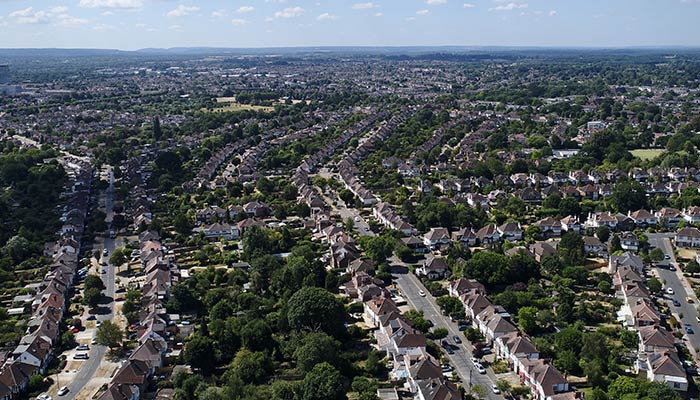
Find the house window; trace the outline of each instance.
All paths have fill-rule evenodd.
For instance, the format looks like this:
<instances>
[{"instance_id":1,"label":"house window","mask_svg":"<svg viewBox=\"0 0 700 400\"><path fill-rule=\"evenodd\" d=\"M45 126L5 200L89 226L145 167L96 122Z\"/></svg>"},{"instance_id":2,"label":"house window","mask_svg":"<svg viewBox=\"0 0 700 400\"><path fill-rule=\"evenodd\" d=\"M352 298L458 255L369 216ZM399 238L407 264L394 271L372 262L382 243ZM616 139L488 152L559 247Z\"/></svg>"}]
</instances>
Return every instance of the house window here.
<instances>
[{"instance_id":1,"label":"house window","mask_svg":"<svg viewBox=\"0 0 700 400\"><path fill-rule=\"evenodd\" d=\"M680 384L678 382L674 382L673 384L674 388L680 388Z\"/></svg>"}]
</instances>

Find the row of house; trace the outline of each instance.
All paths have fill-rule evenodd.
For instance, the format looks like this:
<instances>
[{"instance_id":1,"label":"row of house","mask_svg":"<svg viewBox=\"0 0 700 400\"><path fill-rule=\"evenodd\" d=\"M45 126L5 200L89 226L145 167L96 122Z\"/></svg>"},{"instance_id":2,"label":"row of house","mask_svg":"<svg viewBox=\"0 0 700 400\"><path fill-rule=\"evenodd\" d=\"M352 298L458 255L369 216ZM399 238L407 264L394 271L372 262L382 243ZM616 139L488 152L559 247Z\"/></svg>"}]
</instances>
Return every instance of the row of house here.
<instances>
[{"instance_id":1,"label":"row of house","mask_svg":"<svg viewBox=\"0 0 700 400\"><path fill-rule=\"evenodd\" d=\"M653 303L650 292L644 282L644 264L641 258L628 252L618 256L612 256L609 262L609 271L613 277L613 284L619 296L623 299L623 304L618 312L618 319L626 328L638 332L639 344L635 366L635 372L651 381L664 383L673 389L683 392L687 391L688 387L687 375L676 348L676 340L672 333L662 326L662 317Z\"/></svg>"},{"instance_id":2,"label":"row of house","mask_svg":"<svg viewBox=\"0 0 700 400\"><path fill-rule=\"evenodd\" d=\"M372 205L378 201L377 196L367 189L364 186L359 178L359 172L355 165L370 153L393 132L395 128L412 116L417 111L413 108L404 108L398 114L394 115L391 119L374 131L362 141L360 145L338 163L338 170L341 178L346 188L350 191L366 206Z\"/></svg>"},{"instance_id":3,"label":"row of house","mask_svg":"<svg viewBox=\"0 0 700 400\"><path fill-rule=\"evenodd\" d=\"M31 314L27 321L27 331L13 350L8 353L0 366L0 400L18 399L28 387L29 380L33 375L44 374L53 357L61 334L59 327L66 310L66 297L73 286L76 275L81 244L81 240L85 225L93 173L90 161L68 156L58 159L68 174L68 182L61 196L67 201L60 219L63 223L58 233L59 238L55 243L45 245L44 255L51 258L52 262L42 281L26 285L31 294L16 296L13 300L13 311L20 315L30 312Z\"/></svg>"},{"instance_id":4,"label":"row of house","mask_svg":"<svg viewBox=\"0 0 700 400\"><path fill-rule=\"evenodd\" d=\"M474 280L462 278L450 282L448 289L449 295L457 298L463 303L467 317L472 321L473 326L479 330L488 344L492 346L497 357L506 361L511 369L518 375L522 383L531 389L534 398L541 400L560 400L577 398L577 393L571 390L570 384L562 374L549 360L540 358L540 354L533 342L518 329L516 325L512 322L508 313L503 307L492 304L488 298L484 285Z\"/></svg>"},{"instance_id":5,"label":"row of house","mask_svg":"<svg viewBox=\"0 0 700 400\"><path fill-rule=\"evenodd\" d=\"M139 236L140 245L135 258L139 263L145 275L144 279L136 283L141 292L141 309L136 331L137 346L127 360L116 372L113 376L105 391L99 395L98 400L139 400L148 389L149 380L165 363L166 354L169 348L169 340L177 331L178 327L170 323L165 307L165 303L169 296L171 286L178 282L180 274L178 268L172 261L165 246L161 242L158 233L153 231L144 231Z\"/></svg>"}]
</instances>

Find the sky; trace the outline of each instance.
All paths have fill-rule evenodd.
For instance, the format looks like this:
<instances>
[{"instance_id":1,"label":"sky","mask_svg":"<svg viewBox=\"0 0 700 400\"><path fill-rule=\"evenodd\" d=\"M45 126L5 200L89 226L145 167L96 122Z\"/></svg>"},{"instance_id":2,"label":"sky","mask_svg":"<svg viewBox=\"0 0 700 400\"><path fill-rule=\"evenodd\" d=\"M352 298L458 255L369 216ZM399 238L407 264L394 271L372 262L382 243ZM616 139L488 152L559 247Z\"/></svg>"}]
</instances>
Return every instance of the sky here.
<instances>
[{"instance_id":1,"label":"sky","mask_svg":"<svg viewBox=\"0 0 700 400\"><path fill-rule=\"evenodd\" d=\"M624 47L631 46L700 46L700 0L379 0L368 2L360 0L24 0L0 0L0 48L101 48L131 50L152 47L229 47L236 48L326 46L435 46L439 45L484 46Z\"/></svg>"}]
</instances>

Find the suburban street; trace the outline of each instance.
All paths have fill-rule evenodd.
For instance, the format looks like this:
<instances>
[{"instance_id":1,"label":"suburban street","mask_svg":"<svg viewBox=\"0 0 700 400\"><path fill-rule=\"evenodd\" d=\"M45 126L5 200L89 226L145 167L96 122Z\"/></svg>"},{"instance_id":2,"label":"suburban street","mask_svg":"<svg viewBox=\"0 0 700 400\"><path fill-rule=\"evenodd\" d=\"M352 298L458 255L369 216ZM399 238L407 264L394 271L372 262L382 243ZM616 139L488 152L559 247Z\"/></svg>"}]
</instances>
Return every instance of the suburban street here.
<instances>
[{"instance_id":1,"label":"suburban street","mask_svg":"<svg viewBox=\"0 0 700 400\"><path fill-rule=\"evenodd\" d=\"M672 312L680 321L683 325L690 326L694 333L684 335L684 339L689 343L688 347L696 359L697 363L697 349L700 349L700 324L696 318L697 314L696 306L698 303L698 299L678 265L670 239L674 234L660 234L648 233L649 243L652 247L660 248L670 259L664 261L662 264L669 264L674 266L677 271L672 271L666 268L655 267L654 269L663 285L664 291L669 287L673 289L674 295L663 294L668 299L667 302ZM680 307L676 307L671 303L671 299L676 299L680 303ZM694 303L690 303L685 299L689 297ZM682 313L683 318L679 318Z\"/></svg>"},{"instance_id":2,"label":"suburban street","mask_svg":"<svg viewBox=\"0 0 700 400\"><path fill-rule=\"evenodd\" d=\"M451 364L457 372L467 390L470 386L480 384L487 392L486 398L498 399L503 397L491 392L490 386L496 383L496 379L492 372L487 369L487 374L483 375L478 373L470 359L472 356L469 342L450 319L442 314L434 298L415 275L407 270L404 266L400 266L393 273L402 295L407 301L411 308L423 311L425 318L433 322L436 327L446 327L449 333L447 340L454 345L453 336L458 336L464 342L455 350L453 355L448 355ZM392 258L392 267L397 264L398 259ZM425 291L425 297L420 296L419 290Z\"/></svg>"},{"instance_id":3,"label":"suburban street","mask_svg":"<svg viewBox=\"0 0 700 400\"><path fill-rule=\"evenodd\" d=\"M59 384L69 387L69 391L67 395L60 397L69 400L87 398L91 398L94 393L94 390L103 384L104 378L99 379L100 381L98 385L88 385L102 365L107 351L106 346L98 345L90 345L89 359L82 362L82 364L72 377L70 383L64 382ZM108 302L99 306L102 307L108 307L110 312L103 314L96 314L97 320L101 321L112 320L114 313L115 279L115 268L110 265L104 267L100 264L98 273L102 278L106 288L103 292ZM110 166L108 174L109 186L106 191L105 200L105 206L106 222L111 223L113 215L113 201L114 179L113 171ZM101 255L101 261L108 265L109 256L115 249L117 245L117 239L111 239L108 234L104 239L102 248L107 249L109 253L107 256ZM85 329L91 332L90 339L95 336L96 329ZM70 352L68 356L70 361L74 352ZM100 273L103 267L106 271L105 275ZM89 343L89 340L84 343L83 344ZM102 250L96 246L96 249ZM89 391L91 393L82 393Z\"/></svg>"}]
</instances>

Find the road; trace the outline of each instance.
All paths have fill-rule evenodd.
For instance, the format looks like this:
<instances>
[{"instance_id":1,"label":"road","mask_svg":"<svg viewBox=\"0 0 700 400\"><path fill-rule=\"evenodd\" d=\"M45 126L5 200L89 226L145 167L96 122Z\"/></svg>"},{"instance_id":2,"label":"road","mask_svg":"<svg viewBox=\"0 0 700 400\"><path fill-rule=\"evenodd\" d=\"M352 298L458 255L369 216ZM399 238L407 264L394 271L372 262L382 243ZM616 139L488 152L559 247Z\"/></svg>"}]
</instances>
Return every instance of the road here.
<instances>
[{"instance_id":1,"label":"road","mask_svg":"<svg viewBox=\"0 0 700 400\"><path fill-rule=\"evenodd\" d=\"M332 213L338 214L344 223L348 218L354 221L354 231L356 231L359 236L375 236L374 232L371 231L369 225L365 219L355 208L349 207L341 200L339 200L337 192L333 192L333 195L323 192L320 188L317 187L324 200L332 209ZM332 173L326 167L320 169L317 175L326 179L332 178L341 181L340 177Z\"/></svg>"},{"instance_id":2,"label":"road","mask_svg":"<svg viewBox=\"0 0 700 400\"><path fill-rule=\"evenodd\" d=\"M675 266L676 272L665 268L654 267L655 272L663 284L664 291L669 287L673 289L674 295L663 294L672 312L683 324L691 327L694 332L693 334L685 334L684 339L694 357L697 363L697 353L700 348L700 324L697 320L697 313L696 306L698 303L698 299L678 265L670 239L674 234L660 234L648 233L649 244L653 247L659 248L670 258L662 264L668 263ZM674 307L671 300L675 298L680 303L680 307ZM689 297L694 303L688 303L685 299ZM683 318L680 317L682 313Z\"/></svg>"},{"instance_id":3,"label":"road","mask_svg":"<svg viewBox=\"0 0 700 400\"><path fill-rule=\"evenodd\" d=\"M61 398L68 400L73 400L82 392L98 370L104 359L107 350L106 346L98 345L92 345L89 354L89 359L83 362L80 368L76 373L70 383L66 385L69 389L69 393ZM105 306L109 307L109 313L97 315L97 320L103 321L108 320L112 320L113 316L115 291L115 269L112 265L106 268L106 273L101 275L106 288L103 292L110 303L101 306ZM109 166L109 185L105 195L105 204L106 222L111 223L113 216L113 204L114 176L112 168ZM117 239L106 237L103 242L103 248L108 250L109 254L113 252L117 245ZM102 256L102 261L107 262L109 256ZM92 393L86 395L91 397Z\"/></svg>"},{"instance_id":4,"label":"road","mask_svg":"<svg viewBox=\"0 0 700 400\"><path fill-rule=\"evenodd\" d=\"M395 268L393 274L396 278L397 285L401 291L402 295L407 301L411 308L423 311L424 317L433 322L435 326L447 328L449 333L448 337L449 343L454 344L452 336L459 336L463 342L453 354L448 356L451 364L457 372L467 390L470 386L479 384L485 388L487 392L486 399L502 399L502 395L496 395L490 391L490 386L496 382L496 378L489 369L485 375L480 374L475 369L470 359L472 355L469 343L454 323L441 313L435 299L414 274L408 271L396 258L392 257L391 264L401 268ZM426 293L425 297L419 296L420 289Z\"/></svg>"}]
</instances>

